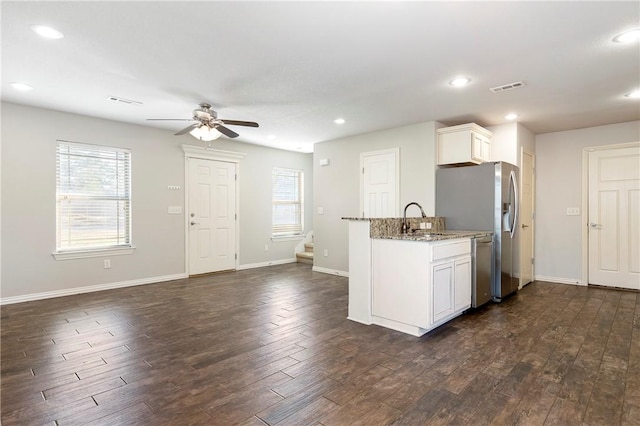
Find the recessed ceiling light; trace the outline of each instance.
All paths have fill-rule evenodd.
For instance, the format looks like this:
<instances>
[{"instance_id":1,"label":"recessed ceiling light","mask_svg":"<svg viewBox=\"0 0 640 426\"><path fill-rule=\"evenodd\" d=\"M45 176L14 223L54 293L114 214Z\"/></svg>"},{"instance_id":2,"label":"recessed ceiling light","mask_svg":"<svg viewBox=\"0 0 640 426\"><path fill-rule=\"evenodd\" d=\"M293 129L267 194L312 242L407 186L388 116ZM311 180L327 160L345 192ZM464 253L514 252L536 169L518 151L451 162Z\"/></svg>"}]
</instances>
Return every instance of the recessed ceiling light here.
<instances>
[{"instance_id":1,"label":"recessed ceiling light","mask_svg":"<svg viewBox=\"0 0 640 426\"><path fill-rule=\"evenodd\" d=\"M342 118L338 118L333 121L336 124L340 125L345 123L346 121L346 120Z\"/></svg>"},{"instance_id":2,"label":"recessed ceiling light","mask_svg":"<svg viewBox=\"0 0 640 426\"><path fill-rule=\"evenodd\" d=\"M640 99L640 90L636 90L629 93L625 94L626 97L634 99Z\"/></svg>"},{"instance_id":3,"label":"recessed ceiling light","mask_svg":"<svg viewBox=\"0 0 640 426\"><path fill-rule=\"evenodd\" d=\"M267 136L267 139L270 140L274 140L276 139L276 135L271 134Z\"/></svg>"},{"instance_id":4,"label":"recessed ceiling light","mask_svg":"<svg viewBox=\"0 0 640 426\"><path fill-rule=\"evenodd\" d=\"M513 120L517 118L518 118L518 114L514 113L510 113L505 116L505 119L509 120Z\"/></svg>"},{"instance_id":5,"label":"recessed ceiling light","mask_svg":"<svg viewBox=\"0 0 640 426\"><path fill-rule=\"evenodd\" d=\"M62 33L55 29L47 26L37 25L32 25L31 28L32 31L45 38L54 39L60 39L64 37Z\"/></svg>"},{"instance_id":6,"label":"recessed ceiling light","mask_svg":"<svg viewBox=\"0 0 640 426\"><path fill-rule=\"evenodd\" d=\"M18 82L13 82L9 84L16 90L23 91L28 91L33 90L33 87L27 84Z\"/></svg>"},{"instance_id":7,"label":"recessed ceiling light","mask_svg":"<svg viewBox=\"0 0 640 426\"><path fill-rule=\"evenodd\" d=\"M636 27L636 29L629 30L624 32L617 35L613 38L613 41L619 43L631 43L640 40L640 29Z\"/></svg>"},{"instance_id":8,"label":"recessed ceiling light","mask_svg":"<svg viewBox=\"0 0 640 426\"><path fill-rule=\"evenodd\" d=\"M467 77L457 77L455 78L449 82L450 85L456 87L462 87L468 85L471 81L471 79Z\"/></svg>"}]
</instances>

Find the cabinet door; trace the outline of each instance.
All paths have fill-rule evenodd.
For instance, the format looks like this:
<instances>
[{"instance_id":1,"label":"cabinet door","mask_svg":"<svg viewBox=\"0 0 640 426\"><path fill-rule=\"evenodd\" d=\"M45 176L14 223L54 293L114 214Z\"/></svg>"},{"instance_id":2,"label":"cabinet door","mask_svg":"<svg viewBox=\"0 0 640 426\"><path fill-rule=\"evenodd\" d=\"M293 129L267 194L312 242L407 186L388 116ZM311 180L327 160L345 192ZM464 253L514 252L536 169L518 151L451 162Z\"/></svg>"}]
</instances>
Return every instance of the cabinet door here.
<instances>
[{"instance_id":1,"label":"cabinet door","mask_svg":"<svg viewBox=\"0 0 640 426\"><path fill-rule=\"evenodd\" d=\"M473 132L472 133L471 159L479 163L483 162L483 145L484 141L482 136L477 133Z\"/></svg>"},{"instance_id":2,"label":"cabinet door","mask_svg":"<svg viewBox=\"0 0 640 426\"><path fill-rule=\"evenodd\" d=\"M471 258L469 257L464 257L456 260L454 264L454 277L455 311L457 312L469 308L471 305Z\"/></svg>"},{"instance_id":3,"label":"cabinet door","mask_svg":"<svg viewBox=\"0 0 640 426\"><path fill-rule=\"evenodd\" d=\"M372 244L373 285L372 298L372 315L418 327L425 328L429 325L428 260L429 245L422 242L418 242L378 239L373 239Z\"/></svg>"},{"instance_id":4,"label":"cabinet door","mask_svg":"<svg viewBox=\"0 0 640 426\"><path fill-rule=\"evenodd\" d=\"M435 323L444 318L450 315L454 312L454 262L448 262L435 265L432 268L432 319L431 324Z\"/></svg>"},{"instance_id":5,"label":"cabinet door","mask_svg":"<svg viewBox=\"0 0 640 426\"><path fill-rule=\"evenodd\" d=\"M482 160L483 162L487 162L491 161L490 146L491 143L489 138L483 138L482 149Z\"/></svg>"}]
</instances>

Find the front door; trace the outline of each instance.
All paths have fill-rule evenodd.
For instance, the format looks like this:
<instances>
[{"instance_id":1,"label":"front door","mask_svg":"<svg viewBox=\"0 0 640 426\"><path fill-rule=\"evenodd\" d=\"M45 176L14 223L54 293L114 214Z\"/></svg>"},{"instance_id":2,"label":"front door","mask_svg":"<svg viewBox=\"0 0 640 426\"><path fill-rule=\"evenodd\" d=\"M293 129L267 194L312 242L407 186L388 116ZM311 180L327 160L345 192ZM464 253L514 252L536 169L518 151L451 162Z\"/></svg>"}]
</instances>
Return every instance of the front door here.
<instances>
[{"instance_id":1,"label":"front door","mask_svg":"<svg viewBox=\"0 0 640 426\"><path fill-rule=\"evenodd\" d=\"M635 289L640 289L640 146L635 147L589 151L589 198L588 202L589 262L589 283L594 284Z\"/></svg>"},{"instance_id":2,"label":"front door","mask_svg":"<svg viewBox=\"0 0 640 426\"><path fill-rule=\"evenodd\" d=\"M377 218L392 217L399 217L399 201L398 197L399 173L398 161L399 153L399 149L392 149L390 150L365 153L361 154L362 183L361 188L361 209L363 217Z\"/></svg>"},{"instance_id":3,"label":"front door","mask_svg":"<svg viewBox=\"0 0 640 426\"><path fill-rule=\"evenodd\" d=\"M236 163L200 159L196 158L188 158L189 188L188 200L189 258L189 274L193 275L235 269L236 261L236 186L235 180L236 170Z\"/></svg>"}]
</instances>

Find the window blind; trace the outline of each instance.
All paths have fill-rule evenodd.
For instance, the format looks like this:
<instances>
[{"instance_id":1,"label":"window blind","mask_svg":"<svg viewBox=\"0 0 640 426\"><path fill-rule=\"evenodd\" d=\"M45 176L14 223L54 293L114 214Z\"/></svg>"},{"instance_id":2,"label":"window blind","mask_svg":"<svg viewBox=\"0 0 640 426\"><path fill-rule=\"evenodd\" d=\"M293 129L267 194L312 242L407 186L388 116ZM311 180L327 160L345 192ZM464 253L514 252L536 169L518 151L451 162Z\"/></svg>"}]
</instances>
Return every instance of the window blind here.
<instances>
[{"instance_id":1,"label":"window blind","mask_svg":"<svg viewBox=\"0 0 640 426\"><path fill-rule=\"evenodd\" d=\"M131 197L130 178L131 164L130 151L125 149L58 141L57 148L57 189L56 193L57 207L57 251L92 249L131 246Z\"/></svg>"},{"instance_id":2,"label":"window blind","mask_svg":"<svg viewBox=\"0 0 640 426\"><path fill-rule=\"evenodd\" d=\"M277 236L301 234L303 230L303 172L299 170L294 170L278 168L274 168L272 176L273 192L272 235Z\"/></svg>"}]
</instances>

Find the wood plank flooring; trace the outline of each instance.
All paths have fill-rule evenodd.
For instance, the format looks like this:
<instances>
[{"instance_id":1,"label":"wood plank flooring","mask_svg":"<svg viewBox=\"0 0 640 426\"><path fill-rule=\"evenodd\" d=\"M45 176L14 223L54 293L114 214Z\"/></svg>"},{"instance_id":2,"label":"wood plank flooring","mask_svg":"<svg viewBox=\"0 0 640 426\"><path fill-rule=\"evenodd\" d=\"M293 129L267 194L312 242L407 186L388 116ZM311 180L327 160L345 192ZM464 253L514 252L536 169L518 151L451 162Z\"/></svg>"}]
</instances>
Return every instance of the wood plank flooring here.
<instances>
[{"instance_id":1,"label":"wood plank flooring","mask_svg":"<svg viewBox=\"0 0 640 426\"><path fill-rule=\"evenodd\" d=\"M640 293L534 282L501 304L492 304L462 316L419 339L376 326L366 326L347 320L348 279L314 272L308 264L290 264L5 306L1 308L1 420L3 425L57 424L260 425L464 425L640 425Z\"/></svg>"}]
</instances>

